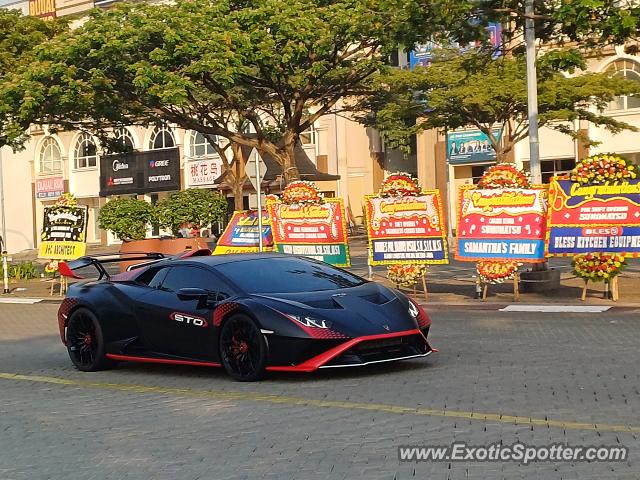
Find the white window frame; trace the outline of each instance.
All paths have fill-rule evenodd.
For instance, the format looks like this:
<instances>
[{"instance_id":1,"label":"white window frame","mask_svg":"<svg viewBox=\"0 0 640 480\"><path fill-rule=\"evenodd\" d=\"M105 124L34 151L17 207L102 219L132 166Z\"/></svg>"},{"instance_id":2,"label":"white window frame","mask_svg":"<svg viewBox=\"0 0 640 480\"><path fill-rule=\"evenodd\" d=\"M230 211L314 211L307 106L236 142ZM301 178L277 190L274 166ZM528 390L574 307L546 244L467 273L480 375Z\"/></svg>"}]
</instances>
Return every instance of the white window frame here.
<instances>
[{"instance_id":1,"label":"white window frame","mask_svg":"<svg viewBox=\"0 0 640 480\"><path fill-rule=\"evenodd\" d=\"M614 75L622 74L623 78L638 81L640 81L640 63L631 59L619 58L609 64L604 71L609 72L615 72ZM621 112L638 109L640 106L629 107L629 95L615 97L615 98L605 109L605 113ZM627 72L632 72L630 77ZM619 102L623 105L618 106Z\"/></svg>"},{"instance_id":2,"label":"white window frame","mask_svg":"<svg viewBox=\"0 0 640 480\"><path fill-rule=\"evenodd\" d=\"M54 137L48 136L43 141L40 147L38 165L39 169L39 173L44 174L57 173L61 173L63 164L62 151L58 142ZM58 153L57 158L54 158L53 154L54 150Z\"/></svg>"},{"instance_id":3,"label":"white window frame","mask_svg":"<svg viewBox=\"0 0 640 480\"><path fill-rule=\"evenodd\" d=\"M82 133L77 140L74 149L74 170L84 170L97 168L98 164L97 144L94 138L89 133ZM86 155L86 150L82 152L83 146L85 149L88 144L92 144L95 150L95 154L91 155Z\"/></svg>"},{"instance_id":4,"label":"white window frame","mask_svg":"<svg viewBox=\"0 0 640 480\"><path fill-rule=\"evenodd\" d=\"M193 159L206 158L219 157L218 151L206 140L206 135L196 131L192 131L189 137L188 152L188 157ZM204 154L196 154L196 147L204 147ZM219 143L220 137L216 135L210 135L215 143ZM204 142L196 142L196 141L200 135L203 141Z\"/></svg>"},{"instance_id":5,"label":"white window frame","mask_svg":"<svg viewBox=\"0 0 640 480\"><path fill-rule=\"evenodd\" d=\"M172 130L167 126L162 126L160 127L155 127L151 135L149 143L149 150L155 150L172 148L176 147L176 138ZM159 135L163 135L162 138L162 146L157 148L155 146L155 142ZM169 135L171 139L171 145L166 145L166 138L164 135L165 133Z\"/></svg>"}]
</instances>

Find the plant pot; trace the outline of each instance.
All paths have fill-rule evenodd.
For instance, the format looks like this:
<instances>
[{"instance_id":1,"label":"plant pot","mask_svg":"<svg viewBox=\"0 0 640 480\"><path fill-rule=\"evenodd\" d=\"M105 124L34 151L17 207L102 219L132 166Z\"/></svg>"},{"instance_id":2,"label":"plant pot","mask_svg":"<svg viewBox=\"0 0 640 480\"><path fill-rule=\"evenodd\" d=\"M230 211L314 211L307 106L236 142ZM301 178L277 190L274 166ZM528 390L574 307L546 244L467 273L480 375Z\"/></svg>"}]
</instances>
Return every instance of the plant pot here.
<instances>
[{"instance_id":1,"label":"plant pot","mask_svg":"<svg viewBox=\"0 0 640 480\"><path fill-rule=\"evenodd\" d=\"M175 255L190 250L208 249L208 245L205 238L201 237L192 237L188 238L151 238L140 240L124 241L121 245L119 253L161 253L168 256ZM130 262L122 262L119 269L124 272L129 266L141 263L139 260Z\"/></svg>"}]
</instances>

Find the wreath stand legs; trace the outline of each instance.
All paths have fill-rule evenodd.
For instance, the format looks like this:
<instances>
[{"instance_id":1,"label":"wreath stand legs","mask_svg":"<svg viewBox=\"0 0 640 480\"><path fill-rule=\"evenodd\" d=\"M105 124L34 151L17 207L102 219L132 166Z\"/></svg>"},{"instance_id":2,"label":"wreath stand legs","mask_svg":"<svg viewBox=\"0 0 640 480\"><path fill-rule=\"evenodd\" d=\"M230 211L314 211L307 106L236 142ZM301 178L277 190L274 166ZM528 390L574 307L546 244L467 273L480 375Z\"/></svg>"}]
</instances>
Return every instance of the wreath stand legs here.
<instances>
[{"instance_id":1,"label":"wreath stand legs","mask_svg":"<svg viewBox=\"0 0 640 480\"><path fill-rule=\"evenodd\" d=\"M616 276L609 281L605 282L605 286L604 299L610 299L613 301L619 301L618 277ZM582 291L581 300L584 301L586 300L587 290L589 281L584 279L584 283Z\"/></svg>"},{"instance_id":2,"label":"wreath stand legs","mask_svg":"<svg viewBox=\"0 0 640 480\"><path fill-rule=\"evenodd\" d=\"M481 282L479 275L476 279L476 299L486 300L488 289L489 284ZM514 301L519 300L520 293L519 288L519 283L520 277L518 272L515 272L513 279L513 289ZM425 295L426 293L426 286L425 288Z\"/></svg>"}]
</instances>

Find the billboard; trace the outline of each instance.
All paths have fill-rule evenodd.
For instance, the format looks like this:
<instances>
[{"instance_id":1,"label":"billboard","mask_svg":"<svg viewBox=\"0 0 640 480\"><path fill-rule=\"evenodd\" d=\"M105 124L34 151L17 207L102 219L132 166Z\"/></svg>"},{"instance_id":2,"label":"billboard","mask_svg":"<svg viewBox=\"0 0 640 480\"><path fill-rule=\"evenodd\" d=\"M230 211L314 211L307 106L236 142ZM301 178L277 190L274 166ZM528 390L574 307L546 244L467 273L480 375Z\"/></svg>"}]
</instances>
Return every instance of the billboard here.
<instances>
[{"instance_id":1,"label":"billboard","mask_svg":"<svg viewBox=\"0 0 640 480\"><path fill-rule=\"evenodd\" d=\"M488 136L479 130L471 130L473 131L451 132L447 133L447 159L449 164L455 165L459 165L479 163L490 163L496 161L496 153L489 140ZM494 130L493 134L499 141L501 133L500 130Z\"/></svg>"},{"instance_id":2,"label":"billboard","mask_svg":"<svg viewBox=\"0 0 640 480\"><path fill-rule=\"evenodd\" d=\"M472 186L462 186L459 191L458 202L456 259L463 261L507 260L535 263L545 261L544 243L546 232L547 195L546 187L541 186L529 189L506 188L502 189L477 189Z\"/></svg>"},{"instance_id":3,"label":"billboard","mask_svg":"<svg viewBox=\"0 0 640 480\"><path fill-rule=\"evenodd\" d=\"M640 256L640 180L637 179L610 185L581 185L575 182L553 178L550 188L547 246L549 256L564 256L597 252L610 253L621 253L635 257Z\"/></svg>"},{"instance_id":4,"label":"billboard","mask_svg":"<svg viewBox=\"0 0 640 480\"><path fill-rule=\"evenodd\" d=\"M423 192L418 196L389 197L365 196L365 208L369 247L369 260L371 265L408 264L439 264L448 263L448 253L441 199L438 190Z\"/></svg>"},{"instance_id":5,"label":"billboard","mask_svg":"<svg viewBox=\"0 0 640 480\"><path fill-rule=\"evenodd\" d=\"M281 253L307 256L337 266L350 266L344 205L341 198L329 198L322 203L310 204L288 204L277 202L267 202L267 208L272 222L274 245L276 250Z\"/></svg>"}]
</instances>

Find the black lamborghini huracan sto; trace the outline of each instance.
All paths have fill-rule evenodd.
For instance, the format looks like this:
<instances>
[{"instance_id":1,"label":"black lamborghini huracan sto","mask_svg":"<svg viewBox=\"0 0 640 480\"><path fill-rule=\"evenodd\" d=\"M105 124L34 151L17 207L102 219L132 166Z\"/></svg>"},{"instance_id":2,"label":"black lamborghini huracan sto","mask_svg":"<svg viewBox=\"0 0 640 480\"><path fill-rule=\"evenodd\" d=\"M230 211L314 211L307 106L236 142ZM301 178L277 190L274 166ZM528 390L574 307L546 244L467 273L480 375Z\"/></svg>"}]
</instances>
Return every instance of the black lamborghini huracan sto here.
<instances>
[{"instance_id":1,"label":"black lamborghini huracan sto","mask_svg":"<svg viewBox=\"0 0 640 480\"><path fill-rule=\"evenodd\" d=\"M125 272L110 276L104 265L110 260L88 257L60 265L61 275L83 279L76 271L92 266L100 273L98 279L80 281L71 285L58 313L60 335L74 365L82 371L93 371L106 368L118 361L132 361L210 366L222 366L235 380L252 381L261 378L266 371L310 372L322 368L350 367L427 356L432 352L427 337L431 321L420 305L399 292L330 265L303 257L270 253L210 256L208 251L198 251L173 258L143 256L144 262Z\"/></svg>"}]
</instances>

